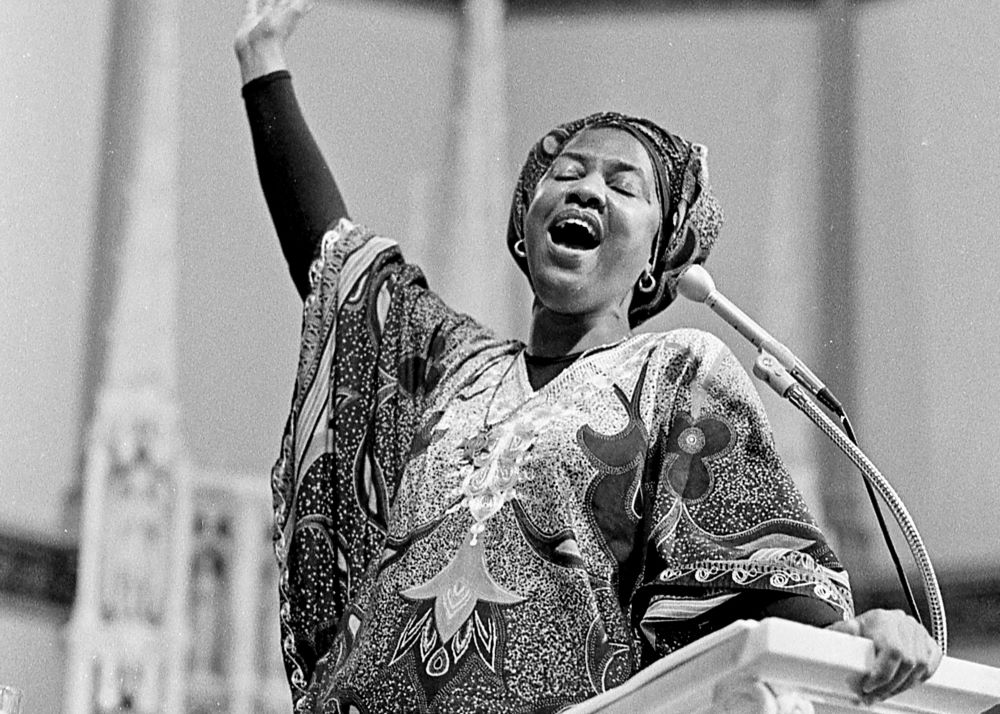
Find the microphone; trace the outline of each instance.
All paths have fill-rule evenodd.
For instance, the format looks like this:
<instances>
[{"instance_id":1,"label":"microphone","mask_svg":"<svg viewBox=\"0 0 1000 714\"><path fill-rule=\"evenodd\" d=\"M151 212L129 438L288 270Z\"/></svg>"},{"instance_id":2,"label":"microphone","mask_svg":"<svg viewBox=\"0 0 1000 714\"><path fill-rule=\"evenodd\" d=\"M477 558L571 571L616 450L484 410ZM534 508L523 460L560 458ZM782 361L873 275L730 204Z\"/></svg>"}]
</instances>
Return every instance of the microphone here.
<instances>
[{"instance_id":1,"label":"microphone","mask_svg":"<svg viewBox=\"0 0 1000 714\"><path fill-rule=\"evenodd\" d=\"M678 278L678 291L687 299L707 305L756 347L770 354L804 387L814 394L818 400L838 416L844 416L843 407L817 376L783 344L778 341L718 290L711 276L701 265L694 264L688 267Z\"/></svg>"}]
</instances>

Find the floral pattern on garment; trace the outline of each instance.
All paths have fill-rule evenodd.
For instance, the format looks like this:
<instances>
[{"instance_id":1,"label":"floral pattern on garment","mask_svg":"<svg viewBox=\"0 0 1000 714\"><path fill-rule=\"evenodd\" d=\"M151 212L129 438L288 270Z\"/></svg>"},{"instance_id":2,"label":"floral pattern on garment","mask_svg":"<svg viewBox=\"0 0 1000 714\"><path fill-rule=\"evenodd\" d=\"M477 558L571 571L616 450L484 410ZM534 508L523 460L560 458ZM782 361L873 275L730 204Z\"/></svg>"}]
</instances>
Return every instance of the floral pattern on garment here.
<instances>
[{"instance_id":1,"label":"floral pattern on garment","mask_svg":"<svg viewBox=\"0 0 1000 714\"><path fill-rule=\"evenodd\" d=\"M403 262L394 244L343 221L324 240L304 314L303 347L292 410L273 478L281 603L282 644L296 708L299 712L555 712L625 681L638 668L704 633L688 624L746 589L765 589L817 597L846 615L852 608L846 579L778 457L758 398L747 376L720 341L694 329L637 336L579 359L538 391L529 385L521 344L498 340L471 319L452 312L428 288L419 270Z\"/></svg>"}]
</instances>

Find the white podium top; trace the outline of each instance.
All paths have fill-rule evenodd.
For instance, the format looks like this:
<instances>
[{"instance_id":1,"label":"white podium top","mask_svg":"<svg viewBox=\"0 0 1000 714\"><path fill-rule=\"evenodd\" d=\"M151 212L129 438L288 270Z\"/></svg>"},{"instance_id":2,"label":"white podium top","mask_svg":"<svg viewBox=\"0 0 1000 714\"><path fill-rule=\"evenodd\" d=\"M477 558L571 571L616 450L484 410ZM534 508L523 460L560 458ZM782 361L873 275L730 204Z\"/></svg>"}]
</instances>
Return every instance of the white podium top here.
<instances>
[{"instance_id":1,"label":"white podium top","mask_svg":"<svg viewBox=\"0 0 1000 714\"><path fill-rule=\"evenodd\" d=\"M652 664L622 685L570 709L567 714L702 713L832 713L861 711L878 712L938 712L979 714L1000 702L1000 669L946 657L931 680L889 700L867 707L860 704L855 686L874 660L873 645L865 639L778 619L738 621Z\"/></svg>"}]
</instances>

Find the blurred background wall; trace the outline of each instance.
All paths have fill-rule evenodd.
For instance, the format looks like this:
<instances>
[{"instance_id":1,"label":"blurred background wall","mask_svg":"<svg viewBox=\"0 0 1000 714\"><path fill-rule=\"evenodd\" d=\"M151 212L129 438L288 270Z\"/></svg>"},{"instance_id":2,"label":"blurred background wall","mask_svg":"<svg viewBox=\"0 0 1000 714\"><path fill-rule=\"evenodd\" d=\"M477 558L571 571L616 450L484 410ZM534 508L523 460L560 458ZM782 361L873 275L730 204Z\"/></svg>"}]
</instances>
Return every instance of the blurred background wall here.
<instances>
[{"instance_id":1,"label":"blurred background wall","mask_svg":"<svg viewBox=\"0 0 1000 714\"><path fill-rule=\"evenodd\" d=\"M954 606L952 654L998 665L1000 624L995 446L1000 440L1000 242L996 241L1000 190L999 6L991 0L836 3L850 33L830 50L839 22L824 2L645 2L631 3L513 3L504 36L506 139L499 167L504 180L503 205L529 144L557 122L607 107L645 115L710 148L708 167L728 220L709 265L721 289L810 362L846 400L863 446L899 491L920 528ZM94 217L111 2L103 0L51 4L6 0L0 7L0 402L0 529L19 542L57 547L68 533L63 502L79 475L81 374ZM178 354L183 436L190 461L208 472L253 474L264 494L290 398L300 309L257 185L231 44L242 2L227 3L186 3L182 13ZM295 36L289 53L299 98L356 219L399 240L445 298L505 332L524 337L530 297L522 285L503 304L473 305L469 285L491 279L518 286L503 244L504 222L477 239L496 248L478 264L464 266L471 284L461 285L440 258L453 209L456 138L452 118L461 18L450 4L354 1L318 7ZM876 586L889 577L853 470L817 455L815 436L788 407L765 395L780 446L839 543L862 543L842 556ZM0 596L0 681L24 687L29 711L58 711L62 698L65 602L18 596L9 586ZM691 323L720 334L748 366L753 350L700 306L677 304L653 322L651 330ZM830 97L847 97L831 110Z\"/></svg>"}]
</instances>

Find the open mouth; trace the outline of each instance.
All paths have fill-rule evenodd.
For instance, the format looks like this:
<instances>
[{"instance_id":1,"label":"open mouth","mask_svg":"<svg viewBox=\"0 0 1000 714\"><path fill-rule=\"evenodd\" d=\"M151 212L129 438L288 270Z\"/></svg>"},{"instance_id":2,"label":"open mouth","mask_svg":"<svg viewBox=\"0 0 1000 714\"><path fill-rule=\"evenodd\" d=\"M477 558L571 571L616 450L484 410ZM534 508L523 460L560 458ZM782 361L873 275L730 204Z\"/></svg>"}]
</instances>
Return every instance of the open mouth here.
<instances>
[{"instance_id":1,"label":"open mouth","mask_svg":"<svg viewBox=\"0 0 1000 714\"><path fill-rule=\"evenodd\" d=\"M599 221L586 214L573 213L558 216L549 228L549 235L553 243L562 247L577 250L591 250L599 246L601 242L601 227Z\"/></svg>"}]
</instances>

